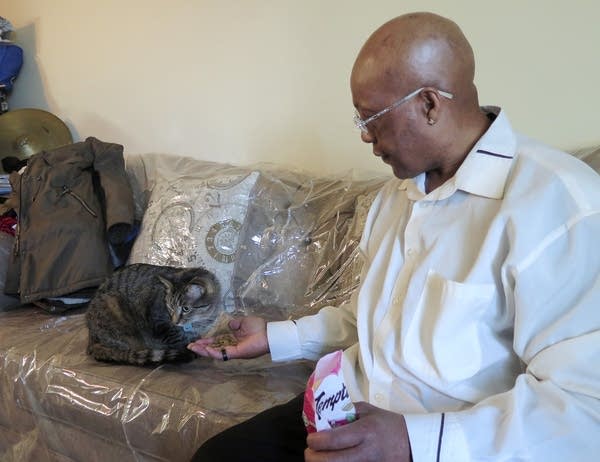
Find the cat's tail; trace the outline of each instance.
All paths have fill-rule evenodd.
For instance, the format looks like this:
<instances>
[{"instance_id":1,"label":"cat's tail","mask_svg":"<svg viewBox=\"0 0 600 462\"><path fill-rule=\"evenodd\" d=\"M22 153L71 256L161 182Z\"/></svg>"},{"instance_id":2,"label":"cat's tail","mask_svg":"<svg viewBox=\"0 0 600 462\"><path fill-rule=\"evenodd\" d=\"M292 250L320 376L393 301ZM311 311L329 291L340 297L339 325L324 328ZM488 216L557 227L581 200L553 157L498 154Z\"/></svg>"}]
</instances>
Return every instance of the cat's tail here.
<instances>
[{"instance_id":1,"label":"cat's tail","mask_svg":"<svg viewBox=\"0 0 600 462\"><path fill-rule=\"evenodd\" d=\"M137 365L146 365L159 364L167 362L186 362L190 361L195 357L194 353L186 349L155 349L125 350L115 349L96 343L88 347L88 354L92 356L99 361L122 363Z\"/></svg>"}]
</instances>

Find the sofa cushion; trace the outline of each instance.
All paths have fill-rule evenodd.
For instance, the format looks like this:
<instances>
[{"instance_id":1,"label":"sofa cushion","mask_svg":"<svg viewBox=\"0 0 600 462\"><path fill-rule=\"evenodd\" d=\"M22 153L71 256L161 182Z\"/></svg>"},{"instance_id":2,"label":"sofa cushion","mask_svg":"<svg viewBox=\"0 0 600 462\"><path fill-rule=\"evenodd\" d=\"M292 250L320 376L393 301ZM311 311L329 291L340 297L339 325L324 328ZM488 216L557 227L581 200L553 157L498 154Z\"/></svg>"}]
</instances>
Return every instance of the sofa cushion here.
<instances>
[{"instance_id":1,"label":"sofa cushion","mask_svg":"<svg viewBox=\"0 0 600 462\"><path fill-rule=\"evenodd\" d=\"M250 192L258 177L258 172L189 159L175 164L179 169L168 172L158 171L142 222L140 232L133 246L128 263L146 263L179 267L189 267L202 266L215 274L221 286L221 303L226 312L234 309L231 282L238 243L238 236L246 217Z\"/></svg>"},{"instance_id":2,"label":"sofa cushion","mask_svg":"<svg viewBox=\"0 0 600 462\"><path fill-rule=\"evenodd\" d=\"M316 311L326 304L338 305L348 300L358 284L361 263L357 248L368 209L377 191L386 179L382 177L359 180L353 177L351 172L334 177L317 177L289 171L272 171L261 168L261 175L252 193L246 220L241 232L238 256L235 265L233 285L238 309L270 319L296 318Z\"/></svg>"},{"instance_id":3,"label":"sofa cushion","mask_svg":"<svg viewBox=\"0 0 600 462\"><path fill-rule=\"evenodd\" d=\"M267 164L239 167L176 156L153 154L128 159L127 164L136 204L145 209L140 235L134 244L129 261L178 266L202 265L216 273L223 289L223 305L228 312L239 311L272 319L298 317L315 311L326 304L339 304L347 301L357 286L361 265L357 247L370 203L386 178L372 175L360 179L352 172L326 177Z\"/></svg>"},{"instance_id":4,"label":"sofa cushion","mask_svg":"<svg viewBox=\"0 0 600 462\"><path fill-rule=\"evenodd\" d=\"M73 310L61 316L51 315L33 306L0 313L0 460L81 460L92 461L127 460L189 460L198 446L211 436L266 409L290 400L303 390L312 368L311 362L272 363L268 355L251 360L232 360L226 363L201 357L189 363L142 367L97 362L86 354L87 334L84 312Z\"/></svg>"}]
</instances>

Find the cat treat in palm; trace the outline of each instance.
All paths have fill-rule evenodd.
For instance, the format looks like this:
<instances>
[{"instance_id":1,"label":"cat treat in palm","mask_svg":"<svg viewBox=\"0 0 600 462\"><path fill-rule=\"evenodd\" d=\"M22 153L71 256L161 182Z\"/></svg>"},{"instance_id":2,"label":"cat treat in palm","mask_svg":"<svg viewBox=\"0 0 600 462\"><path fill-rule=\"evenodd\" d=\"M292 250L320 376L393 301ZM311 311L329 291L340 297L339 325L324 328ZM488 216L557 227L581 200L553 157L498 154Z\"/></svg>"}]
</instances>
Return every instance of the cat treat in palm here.
<instances>
[{"instance_id":1,"label":"cat treat in palm","mask_svg":"<svg viewBox=\"0 0 600 462\"><path fill-rule=\"evenodd\" d=\"M315 370L309 378L305 392L302 416L308 433L329 429L355 421L358 417L354 406L349 396L344 380L341 366L342 356L342 351L336 351L321 358L317 363Z\"/></svg>"}]
</instances>

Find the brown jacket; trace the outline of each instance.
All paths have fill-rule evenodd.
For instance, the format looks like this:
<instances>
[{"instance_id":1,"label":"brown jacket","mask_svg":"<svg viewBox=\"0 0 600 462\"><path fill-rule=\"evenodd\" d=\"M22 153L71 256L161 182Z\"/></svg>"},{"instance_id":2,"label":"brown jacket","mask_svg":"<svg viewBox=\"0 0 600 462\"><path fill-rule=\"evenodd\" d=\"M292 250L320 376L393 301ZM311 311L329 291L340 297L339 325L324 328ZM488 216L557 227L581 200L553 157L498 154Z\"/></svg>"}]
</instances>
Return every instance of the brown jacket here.
<instances>
[{"instance_id":1,"label":"brown jacket","mask_svg":"<svg viewBox=\"0 0 600 462\"><path fill-rule=\"evenodd\" d=\"M63 296L79 290L98 286L113 269L107 242L121 243L130 232L133 221L133 196L125 171L122 145L103 142L91 137L84 141L36 154L29 159L25 172L21 175L14 173L11 177L19 223L12 256L8 270L5 290L6 294L20 294L21 302L26 303L49 297Z\"/></svg>"}]
</instances>

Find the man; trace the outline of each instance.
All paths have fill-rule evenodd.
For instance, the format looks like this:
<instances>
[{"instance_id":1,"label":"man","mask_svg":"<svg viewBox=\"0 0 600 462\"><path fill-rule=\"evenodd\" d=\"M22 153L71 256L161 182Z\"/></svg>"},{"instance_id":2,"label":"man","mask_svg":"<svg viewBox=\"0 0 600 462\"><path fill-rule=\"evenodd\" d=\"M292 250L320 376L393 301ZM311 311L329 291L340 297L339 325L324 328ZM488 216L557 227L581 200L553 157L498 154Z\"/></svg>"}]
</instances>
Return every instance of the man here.
<instances>
[{"instance_id":1,"label":"man","mask_svg":"<svg viewBox=\"0 0 600 462\"><path fill-rule=\"evenodd\" d=\"M196 455L201 460L241 460L302 460L302 451L307 461L440 461L499 460L595 460L600 450L600 281L600 177L576 159L514 133L503 110L479 105L474 79L474 53L459 28L449 20L426 12L397 17L376 30L360 51L352 71L351 88L362 140L373 145L373 153L392 167L395 178L386 184L371 206L360 245L365 261L360 290L351 303L338 308L326 307L315 316L265 325L263 319L248 317L231 322L240 344L226 348L228 358L254 357L270 352L274 360L317 358L330 351L344 347L344 376L360 417L355 423L306 436L301 432L301 398L268 412L209 441ZM199 355L221 358L221 351L209 348L210 338L189 345ZM222 451L241 443L240 453Z\"/></svg>"}]
</instances>

